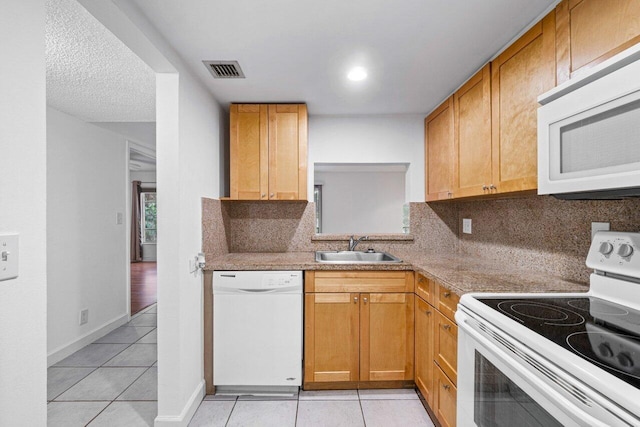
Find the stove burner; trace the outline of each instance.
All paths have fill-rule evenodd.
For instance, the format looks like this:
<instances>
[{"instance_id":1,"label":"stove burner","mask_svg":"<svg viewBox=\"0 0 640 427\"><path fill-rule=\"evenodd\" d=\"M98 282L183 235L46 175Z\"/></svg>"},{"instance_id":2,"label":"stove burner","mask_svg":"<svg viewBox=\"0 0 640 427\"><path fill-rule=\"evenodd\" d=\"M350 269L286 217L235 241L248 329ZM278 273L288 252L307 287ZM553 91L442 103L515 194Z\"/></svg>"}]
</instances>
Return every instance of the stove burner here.
<instances>
[{"instance_id":1,"label":"stove burner","mask_svg":"<svg viewBox=\"0 0 640 427\"><path fill-rule=\"evenodd\" d=\"M637 379L640 379L640 362L638 352L640 348L640 339L637 337L609 332L592 324L587 324L587 332L576 332L567 336L566 341L570 348L577 354L593 363L614 371L622 375Z\"/></svg>"},{"instance_id":2,"label":"stove burner","mask_svg":"<svg viewBox=\"0 0 640 427\"><path fill-rule=\"evenodd\" d=\"M593 315L599 314L603 315L624 316L630 313L627 310L620 306L614 306L603 301L583 299L575 299L567 302L568 305L572 307L589 313Z\"/></svg>"},{"instance_id":3,"label":"stove burner","mask_svg":"<svg viewBox=\"0 0 640 427\"><path fill-rule=\"evenodd\" d=\"M578 313L566 308L544 303L522 300L507 300L499 303L497 306L502 312L513 318L521 323L525 323L525 319L531 319L540 320L544 325L565 326L574 326L579 325L585 322L584 317Z\"/></svg>"}]
</instances>

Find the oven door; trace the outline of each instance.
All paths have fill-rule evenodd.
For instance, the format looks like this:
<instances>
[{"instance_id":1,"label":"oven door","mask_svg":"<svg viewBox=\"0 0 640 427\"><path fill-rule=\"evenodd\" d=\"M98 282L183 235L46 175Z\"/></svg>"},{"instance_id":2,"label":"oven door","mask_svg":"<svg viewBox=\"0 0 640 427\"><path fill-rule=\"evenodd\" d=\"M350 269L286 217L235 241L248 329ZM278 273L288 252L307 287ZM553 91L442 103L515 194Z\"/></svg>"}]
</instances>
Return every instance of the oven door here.
<instances>
[{"instance_id":1,"label":"oven door","mask_svg":"<svg viewBox=\"0 0 640 427\"><path fill-rule=\"evenodd\" d=\"M471 317L459 308L455 315L458 326L458 357L457 418L459 426L489 427L504 426L532 427L573 426L631 426L601 406L573 384L553 366L545 366L534 354L524 354L521 344L516 344L513 349L518 355L508 349L511 345L500 336L494 341L488 337L493 333L487 332L486 325Z\"/></svg>"}]
</instances>

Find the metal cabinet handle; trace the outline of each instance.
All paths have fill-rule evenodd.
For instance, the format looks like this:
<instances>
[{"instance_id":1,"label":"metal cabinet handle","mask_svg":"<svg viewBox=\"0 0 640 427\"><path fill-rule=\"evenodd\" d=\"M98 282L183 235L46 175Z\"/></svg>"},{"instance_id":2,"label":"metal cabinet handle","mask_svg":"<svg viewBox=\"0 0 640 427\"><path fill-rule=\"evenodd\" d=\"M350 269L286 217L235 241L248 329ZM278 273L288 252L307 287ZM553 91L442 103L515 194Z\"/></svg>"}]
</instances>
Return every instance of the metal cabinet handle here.
<instances>
[{"instance_id":1,"label":"metal cabinet handle","mask_svg":"<svg viewBox=\"0 0 640 427\"><path fill-rule=\"evenodd\" d=\"M423 283L424 282L424 278L423 277L419 277L418 281L419 283Z\"/></svg>"},{"instance_id":2,"label":"metal cabinet handle","mask_svg":"<svg viewBox=\"0 0 640 427\"><path fill-rule=\"evenodd\" d=\"M442 295L446 298L448 298L452 295L451 294L450 292L446 292Z\"/></svg>"},{"instance_id":3,"label":"metal cabinet handle","mask_svg":"<svg viewBox=\"0 0 640 427\"><path fill-rule=\"evenodd\" d=\"M261 197L264 198L266 197L266 194L261 194Z\"/></svg>"},{"instance_id":4,"label":"metal cabinet handle","mask_svg":"<svg viewBox=\"0 0 640 427\"><path fill-rule=\"evenodd\" d=\"M425 310L426 315L430 316L432 313L430 310Z\"/></svg>"},{"instance_id":5,"label":"metal cabinet handle","mask_svg":"<svg viewBox=\"0 0 640 427\"><path fill-rule=\"evenodd\" d=\"M363 300L365 304L368 302L368 298L367 297L363 297Z\"/></svg>"},{"instance_id":6,"label":"metal cabinet handle","mask_svg":"<svg viewBox=\"0 0 640 427\"><path fill-rule=\"evenodd\" d=\"M274 197L274 193L271 193L270 196L272 199Z\"/></svg>"},{"instance_id":7,"label":"metal cabinet handle","mask_svg":"<svg viewBox=\"0 0 640 427\"><path fill-rule=\"evenodd\" d=\"M487 185L483 185L482 188L483 191L485 191L489 189L489 187Z\"/></svg>"},{"instance_id":8,"label":"metal cabinet handle","mask_svg":"<svg viewBox=\"0 0 640 427\"><path fill-rule=\"evenodd\" d=\"M447 330L451 329L451 325L447 324L443 324L445 325L442 325L443 329Z\"/></svg>"},{"instance_id":9,"label":"metal cabinet handle","mask_svg":"<svg viewBox=\"0 0 640 427\"><path fill-rule=\"evenodd\" d=\"M492 183L489 187L490 190L493 190L498 188L493 184Z\"/></svg>"},{"instance_id":10,"label":"metal cabinet handle","mask_svg":"<svg viewBox=\"0 0 640 427\"><path fill-rule=\"evenodd\" d=\"M356 297L358 296L354 297L354 303L357 303L358 301L358 297Z\"/></svg>"},{"instance_id":11,"label":"metal cabinet handle","mask_svg":"<svg viewBox=\"0 0 640 427\"><path fill-rule=\"evenodd\" d=\"M447 391L450 390L451 387L447 384L443 384L442 387L443 389Z\"/></svg>"}]
</instances>

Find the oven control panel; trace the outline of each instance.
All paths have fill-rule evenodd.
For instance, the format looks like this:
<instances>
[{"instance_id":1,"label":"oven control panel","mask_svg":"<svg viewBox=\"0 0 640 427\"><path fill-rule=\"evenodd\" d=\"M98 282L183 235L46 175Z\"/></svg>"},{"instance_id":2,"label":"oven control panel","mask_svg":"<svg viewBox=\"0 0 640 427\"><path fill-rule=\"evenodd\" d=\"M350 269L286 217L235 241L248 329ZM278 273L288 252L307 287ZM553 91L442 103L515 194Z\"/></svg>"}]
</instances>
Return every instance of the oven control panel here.
<instances>
[{"instance_id":1,"label":"oven control panel","mask_svg":"<svg viewBox=\"0 0 640 427\"><path fill-rule=\"evenodd\" d=\"M640 277L640 233L605 231L599 231L594 237L586 261L587 266L595 270L635 277Z\"/></svg>"}]
</instances>

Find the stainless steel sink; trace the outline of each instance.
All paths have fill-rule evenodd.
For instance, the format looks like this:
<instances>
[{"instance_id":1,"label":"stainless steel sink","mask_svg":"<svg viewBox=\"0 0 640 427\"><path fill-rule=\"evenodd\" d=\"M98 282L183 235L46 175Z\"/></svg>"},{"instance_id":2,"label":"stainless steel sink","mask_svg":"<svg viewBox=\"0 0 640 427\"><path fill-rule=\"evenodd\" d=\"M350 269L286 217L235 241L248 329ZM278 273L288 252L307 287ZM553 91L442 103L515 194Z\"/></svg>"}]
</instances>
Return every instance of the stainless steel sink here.
<instances>
[{"instance_id":1,"label":"stainless steel sink","mask_svg":"<svg viewBox=\"0 0 640 427\"><path fill-rule=\"evenodd\" d=\"M372 252L350 251L316 251L316 261L322 263L345 264L368 264L391 263L399 263L403 261L387 252Z\"/></svg>"}]
</instances>

